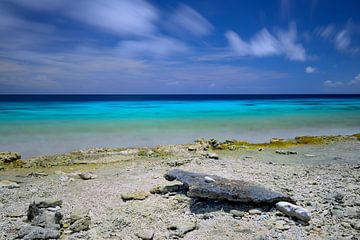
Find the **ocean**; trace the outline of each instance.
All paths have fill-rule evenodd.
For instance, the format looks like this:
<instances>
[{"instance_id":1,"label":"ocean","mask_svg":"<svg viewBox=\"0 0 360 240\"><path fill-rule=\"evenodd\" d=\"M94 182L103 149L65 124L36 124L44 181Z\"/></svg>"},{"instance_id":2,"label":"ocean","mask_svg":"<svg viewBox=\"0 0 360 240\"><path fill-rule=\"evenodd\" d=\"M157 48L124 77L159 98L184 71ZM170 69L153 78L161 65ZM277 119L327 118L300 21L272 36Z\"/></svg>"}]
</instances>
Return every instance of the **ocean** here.
<instances>
[{"instance_id":1,"label":"ocean","mask_svg":"<svg viewBox=\"0 0 360 240\"><path fill-rule=\"evenodd\" d=\"M360 95L0 95L0 151L18 151L26 158L38 155L60 153L75 150L96 147L128 147L151 146L163 144L188 143L198 138L215 138L220 140L231 139L241 139L253 142L262 142L267 141L272 137L290 138L301 135L332 135L360 133Z\"/></svg>"}]
</instances>

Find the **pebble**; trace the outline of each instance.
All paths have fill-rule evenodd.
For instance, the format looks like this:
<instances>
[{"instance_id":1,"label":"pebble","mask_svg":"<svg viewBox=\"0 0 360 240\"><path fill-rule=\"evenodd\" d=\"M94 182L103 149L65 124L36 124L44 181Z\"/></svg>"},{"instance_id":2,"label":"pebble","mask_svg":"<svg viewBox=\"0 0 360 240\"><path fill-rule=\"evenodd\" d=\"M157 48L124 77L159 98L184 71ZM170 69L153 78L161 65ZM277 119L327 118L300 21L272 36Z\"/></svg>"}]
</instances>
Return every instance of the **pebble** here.
<instances>
[{"instance_id":1,"label":"pebble","mask_svg":"<svg viewBox=\"0 0 360 240\"><path fill-rule=\"evenodd\" d=\"M141 230L134 234L138 237L143 240L152 240L154 237L154 231L151 229L144 229L146 230Z\"/></svg>"},{"instance_id":2,"label":"pebble","mask_svg":"<svg viewBox=\"0 0 360 240\"><path fill-rule=\"evenodd\" d=\"M231 209L230 214L232 214L233 217L236 217L241 218L245 216L245 212L237 210L232 210Z\"/></svg>"},{"instance_id":3,"label":"pebble","mask_svg":"<svg viewBox=\"0 0 360 240\"><path fill-rule=\"evenodd\" d=\"M89 172L85 172L87 173L80 173L78 174L81 179L85 180L96 179L97 177L97 176Z\"/></svg>"},{"instance_id":4,"label":"pebble","mask_svg":"<svg viewBox=\"0 0 360 240\"><path fill-rule=\"evenodd\" d=\"M252 215L261 215L262 213L262 211L258 209L251 209L250 211L249 209L249 214Z\"/></svg>"}]
</instances>

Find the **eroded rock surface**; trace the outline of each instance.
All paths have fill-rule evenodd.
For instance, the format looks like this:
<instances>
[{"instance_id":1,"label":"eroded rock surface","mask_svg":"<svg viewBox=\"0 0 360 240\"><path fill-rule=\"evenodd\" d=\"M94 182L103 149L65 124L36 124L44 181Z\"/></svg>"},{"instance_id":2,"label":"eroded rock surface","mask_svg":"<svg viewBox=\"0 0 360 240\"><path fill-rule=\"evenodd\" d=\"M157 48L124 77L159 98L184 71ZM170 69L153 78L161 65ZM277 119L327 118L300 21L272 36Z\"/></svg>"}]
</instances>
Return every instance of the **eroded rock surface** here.
<instances>
[{"instance_id":1,"label":"eroded rock surface","mask_svg":"<svg viewBox=\"0 0 360 240\"><path fill-rule=\"evenodd\" d=\"M250 182L239 180L233 180L224 178L214 175L208 175L206 174L189 172L178 169L174 169L165 174L165 178L170 181L177 180L181 182L189 188L187 195L190 197L204 198L216 200L224 200L249 203L275 203L281 201L293 201L290 197L284 194L270 190L260 185ZM215 181L207 181L208 177Z\"/></svg>"}]
</instances>

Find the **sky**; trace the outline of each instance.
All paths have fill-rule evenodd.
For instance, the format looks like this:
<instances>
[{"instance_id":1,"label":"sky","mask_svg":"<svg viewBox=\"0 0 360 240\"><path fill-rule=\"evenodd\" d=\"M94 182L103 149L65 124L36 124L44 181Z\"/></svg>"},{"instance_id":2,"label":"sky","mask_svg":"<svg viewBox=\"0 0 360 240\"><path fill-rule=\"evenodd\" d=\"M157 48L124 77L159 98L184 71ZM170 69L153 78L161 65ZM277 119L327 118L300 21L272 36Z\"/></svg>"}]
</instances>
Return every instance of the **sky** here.
<instances>
[{"instance_id":1,"label":"sky","mask_svg":"<svg viewBox=\"0 0 360 240\"><path fill-rule=\"evenodd\" d=\"M207 0L185 1L170 0L76 0L0 0L0 94L21 93L62 94L249 94L360 93L360 0L337 1L319 0L273 0L269 1Z\"/></svg>"}]
</instances>

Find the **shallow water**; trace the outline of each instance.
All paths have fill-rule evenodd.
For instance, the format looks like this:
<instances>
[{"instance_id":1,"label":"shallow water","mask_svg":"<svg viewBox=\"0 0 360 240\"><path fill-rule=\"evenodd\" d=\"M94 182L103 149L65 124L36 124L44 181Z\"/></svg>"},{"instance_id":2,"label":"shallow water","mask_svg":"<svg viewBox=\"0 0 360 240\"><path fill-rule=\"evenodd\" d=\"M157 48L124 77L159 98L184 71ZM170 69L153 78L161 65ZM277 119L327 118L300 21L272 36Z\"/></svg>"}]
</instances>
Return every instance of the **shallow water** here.
<instances>
[{"instance_id":1,"label":"shallow water","mask_svg":"<svg viewBox=\"0 0 360 240\"><path fill-rule=\"evenodd\" d=\"M49 96L42 99L36 96L16 99L2 96L0 100L0 151L19 151L26 157L50 153L58 153L78 149L94 147L111 147L152 146L161 144L190 142L199 137L226 139L230 138L243 139L256 142L265 141L272 137L282 137L287 138L302 135L350 134L360 132L360 96L344 97L311 96L298 98L294 97L274 97L224 98L215 96L202 99L186 97L182 100L181 96L152 98L144 96L130 99L126 98L103 97L89 99L81 96L72 97L60 96L53 97Z\"/></svg>"}]
</instances>

